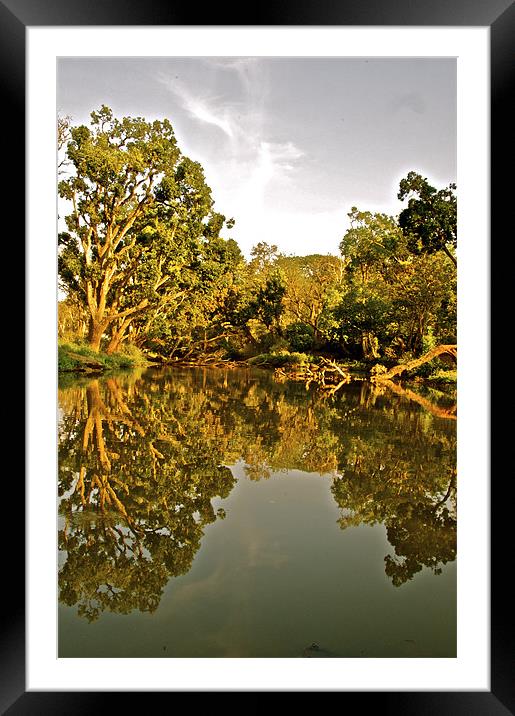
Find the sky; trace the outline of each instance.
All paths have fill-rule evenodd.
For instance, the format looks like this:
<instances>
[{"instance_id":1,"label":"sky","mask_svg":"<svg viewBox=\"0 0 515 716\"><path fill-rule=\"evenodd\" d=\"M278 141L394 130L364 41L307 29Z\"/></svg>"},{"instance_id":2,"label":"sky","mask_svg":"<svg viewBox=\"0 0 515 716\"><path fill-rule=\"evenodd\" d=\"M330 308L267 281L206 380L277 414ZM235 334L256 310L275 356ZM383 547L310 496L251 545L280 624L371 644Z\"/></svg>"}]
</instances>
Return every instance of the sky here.
<instances>
[{"instance_id":1,"label":"sky","mask_svg":"<svg viewBox=\"0 0 515 716\"><path fill-rule=\"evenodd\" d=\"M172 122L180 151L202 165L215 202L214 209L237 221L233 229L222 232L226 238L235 238L247 259L253 246L262 241L277 245L281 252L296 255L338 253L352 207L397 215L404 205L396 199L400 179L413 169L439 188L456 181L456 60L451 58L292 58L250 57L88 58L59 58L58 65L57 113L71 116L73 124L89 123L89 113L106 103L117 116L140 116L148 120L168 118Z\"/></svg>"}]
</instances>

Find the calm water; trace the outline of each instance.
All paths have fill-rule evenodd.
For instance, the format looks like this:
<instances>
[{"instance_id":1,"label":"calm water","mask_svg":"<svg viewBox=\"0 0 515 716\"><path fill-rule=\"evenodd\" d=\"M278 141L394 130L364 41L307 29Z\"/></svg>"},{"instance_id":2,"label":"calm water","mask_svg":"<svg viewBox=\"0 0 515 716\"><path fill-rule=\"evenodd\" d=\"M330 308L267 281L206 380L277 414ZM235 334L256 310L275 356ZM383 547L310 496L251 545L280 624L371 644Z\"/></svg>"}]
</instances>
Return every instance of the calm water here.
<instances>
[{"instance_id":1,"label":"calm water","mask_svg":"<svg viewBox=\"0 0 515 716\"><path fill-rule=\"evenodd\" d=\"M67 378L59 388L59 657L456 657L456 424L449 399L429 393L420 402L364 382L346 385L331 397L306 389L300 384L277 384L269 372L254 370L151 369L133 374L99 379Z\"/></svg>"}]
</instances>

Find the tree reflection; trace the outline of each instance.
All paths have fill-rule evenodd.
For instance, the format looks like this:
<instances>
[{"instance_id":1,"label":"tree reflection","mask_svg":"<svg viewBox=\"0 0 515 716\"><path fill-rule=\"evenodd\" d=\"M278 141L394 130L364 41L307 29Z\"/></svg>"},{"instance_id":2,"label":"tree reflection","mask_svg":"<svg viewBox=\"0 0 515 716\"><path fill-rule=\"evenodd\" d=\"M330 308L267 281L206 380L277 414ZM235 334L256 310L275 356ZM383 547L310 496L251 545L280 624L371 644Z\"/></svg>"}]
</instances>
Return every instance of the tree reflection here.
<instances>
[{"instance_id":1,"label":"tree reflection","mask_svg":"<svg viewBox=\"0 0 515 716\"><path fill-rule=\"evenodd\" d=\"M127 383L113 378L102 382L96 380L74 391L75 409L67 412L61 423L59 454L59 494L61 498L59 511L65 522L59 533L59 548L68 554L59 574L60 600L67 605L78 604L79 613L94 621L104 609L124 613L134 610L153 611L157 606L164 587L170 578L187 572L200 545L204 527L217 519L210 500L216 496L227 497L235 481L230 470L222 464L219 453L197 431L198 413L190 408L185 394L175 402L168 400L168 396L149 385L144 391L142 381Z\"/></svg>"},{"instance_id":2,"label":"tree reflection","mask_svg":"<svg viewBox=\"0 0 515 716\"><path fill-rule=\"evenodd\" d=\"M396 586L404 583L425 566L437 573L443 564L456 558L455 422L443 420L381 386L349 385L343 393L325 397L298 384L278 384L264 371L239 371L151 369L148 373L71 383L60 390L59 467L60 517L59 545L64 560L59 573L60 600L92 621L103 612L155 611L169 578L188 572L208 524L225 517L224 509L213 510L212 499L228 496L236 481L228 466L242 460L247 477L256 481L290 469L332 475L332 494L341 511L340 526L383 523L395 554L385 557L385 572Z\"/></svg>"},{"instance_id":3,"label":"tree reflection","mask_svg":"<svg viewBox=\"0 0 515 716\"><path fill-rule=\"evenodd\" d=\"M456 558L456 441L454 428L443 420L439 430L435 429L434 416L415 407L399 412L392 401L387 431L373 412L361 413L357 418L360 424L359 435L350 436L346 452L340 463L340 474L334 479L331 491L342 512L339 522L342 529L361 524L384 524L395 555L385 556L385 573L396 587L409 580L424 567L428 567L436 574L440 573L442 565ZM389 392L382 387L379 392L384 401ZM367 390L374 392L374 386L367 386ZM371 422L375 423L375 430L370 430Z\"/></svg>"}]
</instances>

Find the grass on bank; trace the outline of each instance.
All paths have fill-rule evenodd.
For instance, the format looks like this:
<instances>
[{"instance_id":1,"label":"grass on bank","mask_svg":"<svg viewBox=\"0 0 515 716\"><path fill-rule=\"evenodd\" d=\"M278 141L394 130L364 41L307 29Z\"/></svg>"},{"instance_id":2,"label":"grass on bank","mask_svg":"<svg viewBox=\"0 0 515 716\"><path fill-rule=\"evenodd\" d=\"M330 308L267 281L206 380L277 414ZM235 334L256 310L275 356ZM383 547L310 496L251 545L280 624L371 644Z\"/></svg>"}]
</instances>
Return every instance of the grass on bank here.
<instances>
[{"instance_id":1,"label":"grass on bank","mask_svg":"<svg viewBox=\"0 0 515 716\"><path fill-rule=\"evenodd\" d=\"M127 345L122 347L119 352L111 355L101 352L94 352L87 344L80 342L70 342L58 341L58 372L85 371L98 371L130 369L140 365L146 365L147 362L142 352L135 345Z\"/></svg>"}]
</instances>

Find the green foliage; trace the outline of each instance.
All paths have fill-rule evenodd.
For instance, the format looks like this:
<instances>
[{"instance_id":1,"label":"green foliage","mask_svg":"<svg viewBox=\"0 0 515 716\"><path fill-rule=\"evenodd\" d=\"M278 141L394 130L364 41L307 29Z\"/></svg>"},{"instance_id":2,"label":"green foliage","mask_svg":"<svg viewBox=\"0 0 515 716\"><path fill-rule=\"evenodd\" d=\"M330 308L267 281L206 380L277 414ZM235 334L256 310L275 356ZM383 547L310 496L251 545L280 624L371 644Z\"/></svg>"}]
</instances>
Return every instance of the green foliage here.
<instances>
[{"instance_id":1,"label":"green foliage","mask_svg":"<svg viewBox=\"0 0 515 716\"><path fill-rule=\"evenodd\" d=\"M452 183L446 188L438 190L430 185L427 180L412 170L400 183L398 198L402 200L408 198L408 206L399 214L399 225L407 239L407 245L410 251L417 254L424 252L430 254L443 250L456 265L456 261L451 251L456 248L457 238L457 212L456 185Z\"/></svg>"},{"instance_id":2,"label":"green foliage","mask_svg":"<svg viewBox=\"0 0 515 716\"><path fill-rule=\"evenodd\" d=\"M390 341L395 336L395 325L393 321L391 301L384 286L379 283L372 287L364 287L353 283L333 312L338 326L338 332L335 332L335 336L347 349L351 355L365 359L375 359L379 356L370 355L365 349L365 342L377 341L377 344L383 344Z\"/></svg>"},{"instance_id":3,"label":"green foliage","mask_svg":"<svg viewBox=\"0 0 515 716\"><path fill-rule=\"evenodd\" d=\"M59 235L58 270L62 289L86 310L89 322L89 342L98 351L103 334L110 337L109 352L114 352L125 339L129 329L139 322L136 332L144 330L156 315L183 302L187 295L204 295L229 264L237 260L238 249L235 242L227 243L218 235L224 224L231 228L235 221L213 211L213 201L200 164L182 155L176 143L173 127L168 120L148 122L141 117L116 119L109 107L91 113L91 126L71 127L66 157L71 167L70 176L59 183L59 196L71 202L72 210L66 218L67 230Z\"/></svg>"},{"instance_id":4,"label":"green foliage","mask_svg":"<svg viewBox=\"0 0 515 716\"><path fill-rule=\"evenodd\" d=\"M281 355L289 353L289 346L287 340L269 333L264 333L259 341L258 348L260 352L277 355Z\"/></svg>"},{"instance_id":5,"label":"green foliage","mask_svg":"<svg viewBox=\"0 0 515 716\"><path fill-rule=\"evenodd\" d=\"M251 303L251 309L254 315L265 325L268 330L272 330L278 331L279 321L284 309L283 300L286 290L283 276L279 271L275 271L266 278L265 285L259 288L257 292L256 297Z\"/></svg>"},{"instance_id":6,"label":"green foliage","mask_svg":"<svg viewBox=\"0 0 515 716\"><path fill-rule=\"evenodd\" d=\"M317 364L319 361L318 357L308 354L301 352L293 352L288 355L289 358L288 363L292 365Z\"/></svg>"},{"instance_id":7,"label":"green foliage","mask_svg":"<svg viewBox=\"0 0 515 716\"><path fill-rule=\"evenodd\" d=\"M420 366L414 370L408 372L408 375L413 376L413 375L419 377L423 378L427 378L432 374L435 369L434 365L435 361L431 361Z\"/></svg>"},{"instance_id":8,"label":"green foliage","mask_svg":"<svg viewBox=\"0 0 515 716\"><path fill-rule=\"evenodd\" d=\"M278 247L275 245L271 245L265 242L260 242L251 248L251 266L253 271L260 273L265 273L272 268L277 261L279 255L278 252Z\"/></svg>"},{"instance_id":9,"label":"green foliage","mask_svg":"<svg viewBox=\"0 0 515 716\"><path fill-rule=\"evenodd\" d=\"M313 348L314 336L314 328L303 323L292 323L286 327L285 334L290 347L294 351L302 352Z\"/></svg>"},{"instance_id":10,"label":"green foliage","mask_svg":"<svg viewBox=\"0 0 515 716\"><path fill-rule=\"evenodd\" d=\"M455 327L455 298L456 288L455 268L435 250L414 251L412 243L413 235L401 228L393 218L385 215L359 211L354 207L350 215L351 225L340 245L340 250L347 261L348 287L338 306L333 310L337 327L333 336L353 355L372 359L380 356L389 361L395 361L402 352L410 351L414 356L424 352L424 338L448 336ZM402 198L412 191L427 191L412 172L402 184ZM379 350L374 350L377 339Z\"/></svg>"},{"instance_id":11,"label":"green foliage","mask_svg":"<svg viewBox=\"0 0 515 716\"><path fill-rule=\"evenodd\" d=\"M437 369L429 376L428 381L431 384L440 384L457 385L457 370L451 370Z\"/></svg>"},{"instance_id":12,"label":"green foliage","mask_svg":"<svg viewBox=\"0 0 515 716\"><path fill-rule=\"evenodd\" d=\"M285 365L289 362L289 355L287 354L263 353L252 357L247 360L248 365L263 366L265 365L275 367L281 367Z\"/></svg>"},{"instance_id":13,"label":"green foliage","mask_svg":"<svg viewBox=\"0 0 515 716\"><path fill-rule=\"evenodd\" d=\"M282 367L292 365L292 366L306 364L317 363L320 361L317 357L307 354L299 352L293 352L283 351L279 353L264 353L251 357L247 361L250 365L259 366L263 366Z\"/></svg>"},{"instance_id":14,"label":"green foliage","mask_svg":"<svg viewBox=\"0 0 515 716\"><path fill-rule=\"evenodd\" d=\"M58 346L58 350L64 354L67 353L73 353L81 356L93 358L96 360L98 359L98 354L92 350L88 344L84 341L70 342L59 341Z\"/></svg>"},{"instance_id":15,"label":"green foliage","mask_svg":"<svg viewBox=\"0 0 515 716\"><path fill-rule=\"evenodd\" d=\"M59 146L68 170L59 184L59 194L71 207L59 239L58 262L59 280L68 297L59 304L59 338L67 340L83 335L94 352L102 350L119 358L102 357L103 366L136 364L141 358L122 349L128 342L170 358L192 360L215 356L238 359L264 354L324 352L351 360L393 363L405 352L417 357L435 342L456 342L456 270L444 254L454 259L456 206L455 185L438 191L414 171L400 182L399 198L409 200L398 220L385 214L350 209L350 225L340 244L341 255L284 256L276 245L260 242L252 248L250 261L245 260L235 240L221 235L236 223L217 211L201 165L182 154L169 120L149 122L140 117L116 117L108 106L91 113L90 126L72 126L68 117L59 125ZM71 358L62 356L59 364L69 371Z\"/></svg>"},{"instance_id":16,"label":"green foliage","mask_svg":"<svg viewBox=\"0 0 515 716\"><path fill-rule=\"evenodd\" d=\"M434 360L423 364L409 373L412 375L423 378L427 378L433 374L436 368L436 365L440 362L438 358L435 358ZM424 354L436 347L437 343L436 337L435 337L432 326L429 326L426 333L422 338L421 354Z\"/></svg>"},{"instance_id":17,"label":"green foliage","mask_svg":"<svg viewBox=\"0 0 515 716\"><path fill-rule=\"evenodd\" d=\"M135 366L135 361L128 356L121 354L113 354L111 355L106 355L102 361L106 369L109 370L124 369L131 368Z\"/></svg>"},{"instance_id":18,"label":"green foliage","mask_svg":"<svg viewBox=\"0 0 515 716\"><path fill-rule=\"evenodd\" d=\"M61 372L76 370L80 362L70 356L67 350L64 346L58 346L58 371Z\"/></svg>"},{"instance_id":19,"label":"green foliage","mask_svg":"<svg viewBox=\"0 0 515 716\"><path fill-rule=\"evenodd\" d=\"M125 346L123 352L110 355L92 350L90 346L83 342L74 343L64 342L59 342L58 347L58 371L62 372L80 370L91 370L91 362L99 366L98 370L102 370L113 371L123 369L131 369L139 365L146 365L147 363L141 351L136 346Z\"/></svg>"},{"instance_id":20,"label":"green foliage","mask_svg":"<svg viewBox=\"0 0 515 716\"><path fill-rule=\"evenodd\" d=\"M371 271L381 269L385 269L393 262L393 257L405 255L405 247L402 234L397 223L393 217L381 213L361 212L354 206L349 214L350 227L344 236L340 244L340 251L347 263L347 270L352 273L358 272L362 281L366 281Z\"/></svg>"},{"instance_id":21,"label":"green foliage","mask_svg":"<svg viewBox=\"0 0 515 716\"><path fill-rule=\"evenodd\" d=\"M344 275L344 262L336 256L315 254L306 256L280 256L277 263L284 275L286 290L284 300L284 320L287 325L297 324L306 326L303 337L299 329L293 337L294 342L290 346L299 350L319 348L331 339L331 333L335 326L332 310L337 304L343 291ZM311 342L308 334L312 333Z\"/></svg>"},{"instance_id":22,"label":"green foliage","mask_svg":"<svg viewBox=\"0 0 515 716\"><path fill-rule=\"evenodd\" d=\"M137 346L133 344L129 343L125 343L120 347L119 355L127 358L131 360L133 365L144 365L148 364L148 363L142 350Z\"/></svg>"},{"instance_id":23,"label":"green foliage","mask_svg":"<svg viewBox=\"0 0 515 716\"><path fill-rule=\"evenodd\" d=\"M433 327L429 326L425 334L422 339L422 354L428 352L436 347L437 343L436 336L435 338Z\"/></svg>"}]
</instances>

